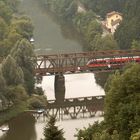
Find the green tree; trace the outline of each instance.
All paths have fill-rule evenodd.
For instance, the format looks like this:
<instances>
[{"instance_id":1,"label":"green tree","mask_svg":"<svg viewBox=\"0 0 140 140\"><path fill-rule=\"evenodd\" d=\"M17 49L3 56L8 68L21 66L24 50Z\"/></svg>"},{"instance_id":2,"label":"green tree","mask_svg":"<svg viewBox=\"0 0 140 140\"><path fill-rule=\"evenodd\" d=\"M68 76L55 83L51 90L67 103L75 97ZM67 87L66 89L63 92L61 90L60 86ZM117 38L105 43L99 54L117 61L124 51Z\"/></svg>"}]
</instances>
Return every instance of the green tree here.
<instances>
[{"instance_id":1,"label":"green tree","mask_svg":"<svg viewBox=\"0 0 140 140\"><path fill-rule=\"evenodd\" d=\"M0 66L0 90L1 92L5 90L4 89L6 88L6 82L3 76L2 71Z\"/></svg>"},{"instance_id":2,"label":"green tree","mask_svg":"<svg viewBox=\"0 0 140 140\"><path fill-rule=\"evenodd\" d=\"M133 40L132 44L131 49L140 49L140 41L134 40Z\"/></svg>"},{"instance_id":3,"label":"green tree","mask_svg":"<svg viewBox=\"0 0 140 140\"><path fill-rule=\"evenodd\" d=\"M115 130L114 129L112 136L111 135L112 140L120 140L118 132Z\"/></svg>"},{"instance_id":4,"label":"green tree","mask_svg":"<svg viewBox=\"0 0 140 140\"><path fill-rule=\"evenodd\" d=\"M45 128L44 129L44 134L45 138L42 140L65 140L65 138L63 137L64 131L63 133L63 129L60 129L60 131L56 125L55 127L56 119L54 116L50 116L50 117Z\"/></svg>"},{"instance_id":5,"label":"green tree","mask_svg":"<svg viewBox=\"0 0 140 140\"><path fill-rule=\"evenodd\" d=\"M11 54L15 59L18 64L21 68L24 68L28 70L32 73L34 69L35 63L36 61L34 52L33 48L34 49L30 42L26 39L21 39L23 40L18 41L15 46L11 51Z\"/></svg>"},{"instance_id":6,"label":"green tree","mask_svg":"<svg viewBox=\"0 0 140 140\"><path fill-rule=\"evenodd\" d=\"M92 125L90 124L88 128L83 127L85 128L78 130L77 129L78 133L74 136L77 137L77 140L81 140L82 137L84 140L101 140L99 138L101 137L101 133L104 127L104 123L103 122L99 123L100 122L96 122Z\"/></svg>"},{"instance_id":7,"label":"green tree","mask_svg":"<svg viewBox=\"0 0 140 140\"><path fill-rule=\"evenodd\" d=\"M7 46L11 49L10 50L14 47L12 46L15 46L16 42L22 39L22 36L21 35L17 33L15 29L9 28L9 32L7 36L7 39L9 43L9 46Z\"/></svg>"},{"instance_id":8,"label":"green tree","mask_svg":"<svg viewBox=\"0 0 140 140\"><path fill-rule=\"evenodd\" d=\"M77 30L84 35L85 35L85 34L87 31L89 27L89 29L90 31L90 27L95 25L95 27L99 28L95 24L97 23L95 22L94 24L95 16L96 18L95 13L91 12L93 11L89 11L85 13L78 13L75 17L74 19L73 17L73 23L76 27ZM92 24L89 26L90 22Z\"/></svg>"},{"instance_id":9,"label":"green tree","mask_svg":"<svg viewBox=\"0 0 140 140\"><path fill-rule=\"evenodd\" d=\"M3 19L3 18L0 17L0 40L3 40L7 32L7 29L8 27L6 23Z\"/></svg>"},{"instance_id":10,"label":"green tree","mask_svg":"<svg viewBox=\"0 0 140 140\"><path fill-rule=\"evenodd\" d=\"M9 86L6 91L5 95L6 97L9 101L10 102L12 102L14 104L18 104L22 102L27 100L28 97L25 89L22 85L18 85L16 86Z\"/></svg>"},{"instance_id":11,"label":"green tree","mask_svg":"<svg viewBox=\"0 0 140 140\"><path fill-rule=\"evenodd\" d=\"M22 35L23 38L30 39L33 35L33 31L34 27L33 26L30 18L24 16L22 17L13 19L11 25L11 29L12 27L15 31L16 30L17 33L21 35Z\"/></svg>"},{"instance_id":12,"label":"green tree","mask_svg":"<svg viewBox=\"0 0 140 140\"><path fill-rule=\"evenodd\" d=\"M126 140L130 138L130 134L134 131L138 129L140 125L140 116L139 118L140 112L140 102L139 104L140 98L140 66L139 64L135 64L125 70L123 74L116 73L116 74L112 76L112 81L111 79L109 83L108 81L109 86L108 84L106 92L105 109L105 121L107 124L107 128L110 130L116 130L119 132L120 138Z\"/></svg>"},{"instance_id":13,"label":"green tree","mask_svg":"<svg viewBox=\"0 0 140 140\"><path fill-rule=\"evenodd\" d=\"M136 133L132 134L131 138L129 139L132 140L140 140L140 130Z\"/></svg>"},{"instance_id":14,"label":"green tree","mask_svg":"<svg viewBox=\"0 0 140 140\"><path fill-rule=\"evenodd\" d=\"M82 2L85 6L87 9L92 9L93 11L99 15L102 15L100 16L105 17L106 13L113 11L117 11L122 12L124 9L125 3L129 0L114 0L116 1L112 0L80 0L80 2Z\"/></svg>"},{"instance_id":15,"label":"green tree","mask_svg":"<svg viewBox=\"0 0 140 140\"><path fill-rule=\"evenodd\" d=\"M6 103L6 99L4 94L7 86L6 87L6 82L3 76L1 69L1 66L0 69L0 100L1 100L3 105Z\"/></svg>"},{"instance_id":16,"label":"green tree","mask_svg":"<svg viewBox=\"0 0 140 140\"><path fill-rule=\"evenodd\" d=\"M0 1L0 17L2 17L5 21L9 23L12 17L12 11L9 7L9 6L4 3L4 1Z\"/></svg>"},{"instance_id":17,"label":"green tree","mask_svg":"<svg viewBox=\"0 0 140 140\"><path fill-rule=\"evenodd\" d=\"M15 13L17 11L17 7L19 3L19 0L5 0L5 2Z\"/></svg>"},{"instance_id":18,"label":"green tree","mask_svg":"<svg viewBox=\"0 0 140 140\"><path fill-rule=\"evenodd\" d=\"M75 1L73 0L52 0L54 1L50 0L46 0L48 1L42 1L40 2L44 5L45 3L45 7L51 11L52 12L56 14L57 12L57 16L61 19L67 21L71 21L72 17L76 14L77 10L77 5Z\"/></svg>"},{"instance_id":19,"label":"green tree","mask_svg":"<svg viewBox=\"0 0 140 140\"><path fill-rule=\"evenodd\" d=\"M140 1L138 0L133 0L133 3L131 0L127 0L125 5L124 10L123 17L124 17L122 22L115 33L115 39L116 39L118 43L120 48L123 49L128 49L130 48L133 41L134 40L139 40L140 34L139 29L140 31L140 26L139 21L140 23L140 17L139 13L140 11L140 7L137 5L140 5Z\"/></svg>"},{"instance_id":20,"label":"green tree","mask_svg":"<svg viewBox=\"0 0 140 140\"><path fill-rule=\"evenodd\" d=\"M86 37L89 43L92 42L92 41L95 37L96 35L101 34L102 34L102 29L101 25L96 21L94 20L90 22L87 28L86 35Z\"/></svg>"},{"instance_id":21,"label":"green tree","mask_svg":"<svg viewBox=\"0 0 140 140\"><path fill-rule=\"evenodd\" d=\"M3 62L2 65L2 72L4 77L6 81L6 83L8 86L11 85L16 85L23 84L24 82L24 75L22 69L17 65L15 60L14 59L14 58L9 55L8 56Z\"/></svg>"},{"instance_id":22,"label":"green tree","mask_svg":"<svg viewBox=\"0 0 140 140\"><path fill-rule=\"evenodd\" d=\"M29 108L34 109L46 108L47 104L47 100L45 96L37 95L33 94L29 99L28 101L29 105Z\"/></svg>"},{"instance_id":23,"label":"green tree","mask_svg":"<svg viewBox=\"0 0 140 140\"><path fill-rule=\"evenodd\" d=\"M110 134L105 131L104 131L101 133L100 140L111 140L111 138Z\"/></svg>"},{"instance_id":24,"label":"green tree","mask_svg":"<svg viewBox=\"0 0 140 140\"><path fill-rule=\"evenodd\" d=\"M25 88L26 86L27 91L29 94L33 93L35 81L34 78L34 69L36 60L35 57L34 50L33 52L33 47L29 41L25 39L21 39L23 40L18 41L15 46L16 47L12 49L11 53L12 55L15 59L18 65L22 68L24 74Z\"/></svg>"},{"instance_id":25,"label":"green tree","mask_svg":"<svg viewBox=\"0 0 140 140\"><path fill-rule=\"evenodd\" d=\"M118 48L118 47L117 43L112 35L108 35L104 37L101 36L101 34L97 34L90 44L91 45L91 49L94 50L117 50Z\"/></svg>"}]
</instances>

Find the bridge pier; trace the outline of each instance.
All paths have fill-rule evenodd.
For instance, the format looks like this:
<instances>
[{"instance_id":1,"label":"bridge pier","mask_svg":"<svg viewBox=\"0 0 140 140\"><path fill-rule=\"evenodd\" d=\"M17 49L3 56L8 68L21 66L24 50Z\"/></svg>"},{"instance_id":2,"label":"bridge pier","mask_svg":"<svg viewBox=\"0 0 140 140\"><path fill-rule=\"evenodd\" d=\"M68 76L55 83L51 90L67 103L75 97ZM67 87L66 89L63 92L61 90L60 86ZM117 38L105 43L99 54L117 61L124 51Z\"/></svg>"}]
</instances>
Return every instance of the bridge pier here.
<instances>
[{"instance_id":1,"label":"bridge pier","mask_svg":"<svg viewBox=\"0 0 140 140\"><path fill-rule=\"evenodd\" d=\"M57 103L60 104L64 102L65 96L65 78L63 74L57 74L59 75L55 75L55 80L54 85L55 89L54 87L55 91L55 98Z\"/></svg>"}]
</instances>

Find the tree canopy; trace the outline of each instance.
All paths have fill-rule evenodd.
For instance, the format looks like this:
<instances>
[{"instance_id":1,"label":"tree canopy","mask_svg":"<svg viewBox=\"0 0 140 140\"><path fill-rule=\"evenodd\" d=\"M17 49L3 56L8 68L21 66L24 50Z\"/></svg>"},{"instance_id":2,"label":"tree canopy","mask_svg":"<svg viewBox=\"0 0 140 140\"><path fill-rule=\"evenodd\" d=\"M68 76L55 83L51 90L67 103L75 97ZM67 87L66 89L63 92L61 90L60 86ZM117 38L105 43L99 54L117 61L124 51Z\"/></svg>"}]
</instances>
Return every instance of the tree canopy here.
<instances>
[{"instance_id":1,"label":"tree canopy","mask_svg":"<svg viewBox=\"0 0 140 140\"><path fill-rule=\"evenodd\" d=\"M127 69L125 71L123 74L118 73L118 72L114 75L113 76L111 81L107 84L108 86L107 90L106 91L105 112L105 120L107 124L108 128L114 130L114 129L118 131L122 139L126 139L126 140L130 137L131 133L137 131L140 125L140 102L139 104L140 98L140 66L139 64L135 64L133 65Z\"/></svg>"},{"instance_id":2,"label":"tree canopy","mask_svg":"<svg viewBox=\"0 0 140 140\"><path fill-rule=\"evenodd\" d=\"M19 67L14 59L14 58L9 55L3 62L2 65L2 72L4 77L6 81L6 84L9 85L14 85L23 84L24 82L24 75L22 70L21 67Z\"/></svg>"},{"instance_id":3,"label":"tree canopy","mask_svg":"<svg viewBox=\"0 0 140 140\"><path fill-rule=\"evenodd\" d=\"M65 138L63 136L64 133L62 129L59 130L57 126L55 125L56 121L56 120L55 116L50 116L45 128L44 129L44 134L45 138L42 140L65 140Z\"/></svg>"}]
</instances>

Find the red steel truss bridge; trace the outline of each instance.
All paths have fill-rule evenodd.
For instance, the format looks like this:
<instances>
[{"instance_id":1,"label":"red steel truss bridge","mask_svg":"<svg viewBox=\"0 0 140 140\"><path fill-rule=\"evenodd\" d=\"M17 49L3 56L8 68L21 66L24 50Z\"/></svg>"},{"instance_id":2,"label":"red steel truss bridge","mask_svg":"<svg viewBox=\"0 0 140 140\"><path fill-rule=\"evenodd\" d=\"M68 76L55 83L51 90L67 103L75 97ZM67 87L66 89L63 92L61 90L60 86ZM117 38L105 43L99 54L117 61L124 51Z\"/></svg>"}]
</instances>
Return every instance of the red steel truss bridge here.
<instances>
[{"instance_id":1,"label":"red steel truss bridge","mask_svg":"<svg viewBox=\"0 0 140 140\"><path fill-rule=\"evenodd\" d=\"M110 51L95 51L91 52L75 53L60 54L48 55L38 55L37 58L37 63L35 69L35 74L38 75L42 76L49 75L54 75L59 73L64 74L72 72L72 73L76 73L77 71L82 72L88 72L89 70L93 70L94 72L103 71L108 71L113 70L109 67L96 67L96 69L92 68L89 68L88 63L88 62L92 60L97 61L105 59L111 59L129 57L127 58L140 57L140 50L112 50ZM113 69L118 69L122 68L122 65L117 64L119 65Z\"/></svg>"}]
</instances>

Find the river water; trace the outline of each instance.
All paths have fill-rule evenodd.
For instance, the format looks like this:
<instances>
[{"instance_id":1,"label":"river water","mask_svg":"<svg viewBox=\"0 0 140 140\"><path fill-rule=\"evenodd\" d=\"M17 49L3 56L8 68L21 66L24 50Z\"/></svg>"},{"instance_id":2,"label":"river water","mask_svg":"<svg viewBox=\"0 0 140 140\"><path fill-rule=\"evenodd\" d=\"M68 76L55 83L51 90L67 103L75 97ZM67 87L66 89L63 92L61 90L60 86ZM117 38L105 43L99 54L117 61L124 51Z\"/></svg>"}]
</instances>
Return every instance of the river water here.
<instances>
[{"instance_id":1,"label":"river water","mask_svg":"<svg viewBox=\"0 0 140 140\"><path fill-rule=\"evenodd\" d=\"M77 52L81 52L83 47L82 46L79 41L75 40L74 41L75 37L74 33L70 32L67 33L63 32L65 28L65 25L61 26L58 24L54 22L54 21L47 13L42 7L40 7L37 1L38 0L21 0L20 11L24 13L29 16L32 19L34 27L34 36L36 49L37 53L53 54L64 53ZM67 36L71 36L71 38L73 37L73 39L72 39L68 39Z\"/></svg>"},{"instance_id":2,"label":"river water","mask_svg":"<svg viewBox=\"0 0 140 140\"><path fill-rule=\"evenodd\" d=\"M36 53L45 54L61 53L82 52L83 50L83 45L81 41L80 42L78 38L76 38L76 33L69 29L67 31L67 28L58 24L41 8L36 0L21 0L21 3L19 8L21 12L25 13L27 15L32 19L34 27L35 27L34 33L35 45L35 49ZM45 123L40 117L40 119L36 121L34 117L28 114L23 114L14 119L9 122L9 130L6 134L0 131L0 140L39 140L44 137L43 136L43 129L45 125ZM100 86L96 84L95 77L93 73L86 73L88 74L83 74L65 75L65 83L66 89L65 98L72 98L99 95L104 95L104 91ZM96 121L100 121L104 119L101 117L96 116L95 118L84 119L74 120L61 121L57 122L58 127L64 129L65 133L64 135L67 140L75 140L74 136L73 136L76 132L76 128L81 128L86 127L90 124L94 123ZM42 86L48 99L54 99L54 76L49 76L47 77L43 77L43 80L41 85L39 86Z\"/></svg>"}]
</instances>

